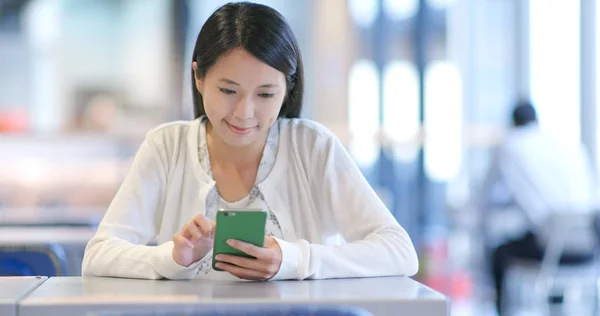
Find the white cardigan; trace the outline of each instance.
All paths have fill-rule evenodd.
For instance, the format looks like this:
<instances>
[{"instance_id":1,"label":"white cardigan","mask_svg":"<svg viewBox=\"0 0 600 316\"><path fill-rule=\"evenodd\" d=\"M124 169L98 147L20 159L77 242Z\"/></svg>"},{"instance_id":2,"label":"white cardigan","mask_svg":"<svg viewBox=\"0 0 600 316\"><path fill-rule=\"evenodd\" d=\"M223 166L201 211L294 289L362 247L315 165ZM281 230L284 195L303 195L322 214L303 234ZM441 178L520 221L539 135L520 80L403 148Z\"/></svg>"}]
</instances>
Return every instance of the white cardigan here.
<instances>
[{"instance_id":1,"label":"white cardigan","mask_svg":"<svg viewBox=\"0 0 600 316\"><path fill-rule=\"evenodd\" d=\"M273 279L312 279L398 275L412 276L418 271L418 259L411 240L370 186L337 138L321 124L301 119L279 119L280 142L276 160L270 173L262 183L258 184L268 206L280 221L284 240L276 239L282 250L282 262L280 270ZM153 279L187 279L197 277L199 267L197 263L187 267L180 266L172 259L173 237L194 216L205 211L207 193L215 186L215 182L200 166L198 157L199 119L189 122L176 122L163 125L149 132L137 153L131 168L100 224L96 234L87 244L82 267L83 275L106 276ZM156 239L158 246L146 245ZM227 272L218 272L223 275L231 277Z\"/></svg>"}]
</instances>

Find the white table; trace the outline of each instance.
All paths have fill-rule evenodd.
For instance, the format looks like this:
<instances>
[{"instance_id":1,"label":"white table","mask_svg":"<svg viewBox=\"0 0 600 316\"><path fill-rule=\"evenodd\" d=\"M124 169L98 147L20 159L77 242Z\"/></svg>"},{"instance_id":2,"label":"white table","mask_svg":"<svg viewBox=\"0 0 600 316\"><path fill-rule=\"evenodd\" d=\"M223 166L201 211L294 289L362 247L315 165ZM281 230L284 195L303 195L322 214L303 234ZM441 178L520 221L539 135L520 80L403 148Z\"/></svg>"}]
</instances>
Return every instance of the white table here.
<instances>
[{"instance_id":1,"label":"white table","mask_svg":"<svg viewBox=\"0 0 600 316\"><path fill-rule=\"evenodd\" d=\"M118 279L118 278L61 277L49 279L26 298L19 303L19 316L86 315L97 314L102 311L137 312L177 311L182 312L198 311L207 309L237 306L243 308L263 306L275 304L292 304L328 307L342 305L360 307L368 310L375 315L408 315L437 316L448 315L449 303L447 298L409 278L399 277L305 281L249 282L232 282L197 280L183 281Z\"/></svg>"},{"instance_id":2,"label":"white table","mask_svg":"<svg viewBox=\"0 0 600 316\"><path fill-rule=\"evenodd\" d=\"M0 315L5 316L16 316L17 305L18 301L24 297L47 279L46 277L0 277Z\"/></svg>"}]
</instances>

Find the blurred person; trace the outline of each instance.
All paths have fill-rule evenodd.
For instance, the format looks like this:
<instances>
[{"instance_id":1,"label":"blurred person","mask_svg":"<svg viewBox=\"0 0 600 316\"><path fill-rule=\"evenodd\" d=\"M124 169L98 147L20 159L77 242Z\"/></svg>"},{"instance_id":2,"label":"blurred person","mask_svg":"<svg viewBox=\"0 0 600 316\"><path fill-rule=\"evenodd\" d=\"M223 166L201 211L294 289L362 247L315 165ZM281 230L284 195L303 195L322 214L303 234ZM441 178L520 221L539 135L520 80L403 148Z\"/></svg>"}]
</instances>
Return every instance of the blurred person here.
<instances>
[{"instance_id":1,"label":"blurred person","mask_svg":"<svg viewBox=\"0 0 600 316\"><path fill-rule=\"evenodd\" d=\"M113 96L106 94L98 94L92 96L79 105L77 112L72 119L69 126L67 126L67 131L104 132L111 132L115 127L115 122L118 122L119 116L119 103Z\"/></svg>"},{"instance_id":2,"label":"blurred person","mask_svg":"<svg viewBox=\"0 0 600 316\"><path fill-rule=\"evenodd\" d=\"M514 109L512 116L513 128L499 147L493 160L480 197L484 204L493 199L494 188L505 188L506 198L523 211L528 223L522 232L521 237L494 248L492 258L493 274L496 292L496 306L502 316L502 289L505 272L512 259L520 259L541 260L544 253L539 237L544 233L544 223L553 212L587 212L593 209L595 189L595 180L589 157L583 146L566 144L543 132L540 128L535 107L528 101L520 101ZM561 262L573 263L589 259L589 256L564 255Z\"/></svg>"},{"instance_id":3,"label":"blurred person","mask_svg":"<svg viewBox=\"0 0 600 316\"><path fill-rule=\"evenodd\" d=\"M418 268L418 260L412 241L369 185L349 155L334 135L320 124L300 118L304 82L302 61L297 42L287 22L276 10L263 5L242 2L223 5L209 17L198 35L190 64L195 120L169 123L151 130L140 147L130 170L94 236L87 245L82 266L83 275L155 279L163 278L176 279L205 278L221 280L252 280L311 279L397 275L414 275ZM211 265L216 211L221 208L258 208L268 211L264 248L237 241L230 245L256 258L219 255L217 267L227 272L216 272ZM147 246L150 241L156 241L158 246Z\"/></svg>"},{"instance_id":4,"label":"blurred person","mask_svg":"<svg viewBox=\"0 0 600 316\"><path fill-rule=\"evenodd\" d=\"M101 132L104 131L110 131L114 122L117 121L118 113L118 106L116 101L112 97L99 95L91 99L87 105L82 118L83 124L83 129L89 131Z\"/></svg>"}]
</instances>

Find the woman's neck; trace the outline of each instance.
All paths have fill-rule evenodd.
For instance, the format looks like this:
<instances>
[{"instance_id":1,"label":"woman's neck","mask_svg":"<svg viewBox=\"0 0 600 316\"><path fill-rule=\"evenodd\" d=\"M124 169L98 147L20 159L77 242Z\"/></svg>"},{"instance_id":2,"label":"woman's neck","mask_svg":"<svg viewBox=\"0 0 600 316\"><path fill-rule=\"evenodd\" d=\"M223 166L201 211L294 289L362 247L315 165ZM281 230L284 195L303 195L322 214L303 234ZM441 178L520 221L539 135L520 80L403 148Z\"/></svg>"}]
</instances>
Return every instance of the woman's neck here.
<instances>
[{"instance_id":1,"label":"woman's neck","mask_svg":"<svg viewBox=\"0 0 600 316\"><path fill-rule=\"evenodd\" d=\"M211 163L217 163L222 166L232 166L238 169L244 169L250 167L257 167L260 163L266 142L267 132L262 135L254 142L246 146L240 147L231 146L225 143L214 131L214 129L210 121L206 121L206 137Z\"/></svg>"}]
</instances>

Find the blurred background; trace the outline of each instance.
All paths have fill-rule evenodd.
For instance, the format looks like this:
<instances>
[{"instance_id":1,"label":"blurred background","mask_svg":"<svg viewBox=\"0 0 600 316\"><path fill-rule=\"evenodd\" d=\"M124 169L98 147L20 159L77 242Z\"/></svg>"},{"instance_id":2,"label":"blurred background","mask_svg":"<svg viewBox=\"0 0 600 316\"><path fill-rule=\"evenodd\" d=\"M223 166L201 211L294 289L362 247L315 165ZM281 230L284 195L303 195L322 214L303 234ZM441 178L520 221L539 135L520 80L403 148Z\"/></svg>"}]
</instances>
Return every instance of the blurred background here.
<instances>
[{"instance_id":1,"label":"blurred background","mask_svg":"<svg viewBox=\"0 0 600 316\"><path fill-rule=\"evenodd\" d=\"M288 18L303 51L307 82L303 116L325 124L342 140L374 188L413 239L422 262L418 280L453 298L453 315L494 315L493 291L486 248L509 235L520 219L503 208L489 226L481 222L492 217L473 202L491 163L493 152L509 129L512 109L519 98L530 98L538 111L541 129L567 143L586 145L595 171L598 164L599 81L600 7L596 0L267 0L258 2L272 6ZM54 240L63 245L66 257L62 274L77 275L84 246L117 190L146 131L163 122L192 119L190 65L194 41L204 21L224 0L0 0L0 242L9 245Z\"/></svg>"}]
</instances>

